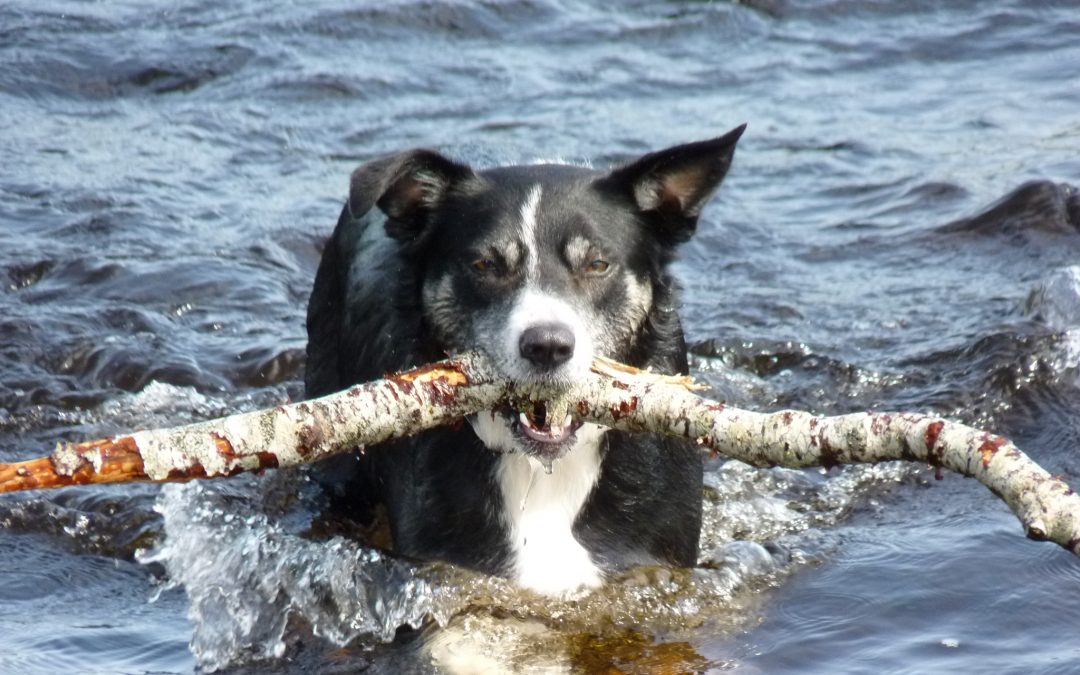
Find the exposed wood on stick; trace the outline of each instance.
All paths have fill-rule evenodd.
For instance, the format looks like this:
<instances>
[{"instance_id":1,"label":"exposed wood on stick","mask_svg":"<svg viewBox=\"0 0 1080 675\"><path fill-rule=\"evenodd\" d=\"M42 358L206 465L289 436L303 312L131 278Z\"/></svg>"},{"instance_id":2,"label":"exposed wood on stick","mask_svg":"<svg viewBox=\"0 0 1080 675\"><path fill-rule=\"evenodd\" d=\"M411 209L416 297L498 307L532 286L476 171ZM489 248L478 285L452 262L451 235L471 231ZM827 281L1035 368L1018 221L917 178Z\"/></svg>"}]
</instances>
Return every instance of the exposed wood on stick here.
<instances>
[{"instance_id":1,"label":"exposed wood on stick","mask_svg":"<svg viewBox=\"0 0 1080 675\"><path fill-rule=\"evenodd\" d=\"M903 460L924 462L975 478L1001 497L1019 518L1029 537L1053 541L1080 556L1080 498L1061 480L1050 475L1005 438L953 422L915 414L865 413L823 417L793 410L766 414L736 409L695 395L688 380L645 373L606 361L597 361L592 376L571 388L559 390L522 387L499 376L481 354L466 354L321 398L174 428L143 431L115 438L60 446L48 457L0 466L0 492L81 484L138 481L175 481L232 475L240 472L301 464L408 435L507 404L520 409L543 400L549 411L568 410L581 420L630 431L648 431L687 438L725 456L757 466L807 467Z\"/></svg>"}]
</instances>

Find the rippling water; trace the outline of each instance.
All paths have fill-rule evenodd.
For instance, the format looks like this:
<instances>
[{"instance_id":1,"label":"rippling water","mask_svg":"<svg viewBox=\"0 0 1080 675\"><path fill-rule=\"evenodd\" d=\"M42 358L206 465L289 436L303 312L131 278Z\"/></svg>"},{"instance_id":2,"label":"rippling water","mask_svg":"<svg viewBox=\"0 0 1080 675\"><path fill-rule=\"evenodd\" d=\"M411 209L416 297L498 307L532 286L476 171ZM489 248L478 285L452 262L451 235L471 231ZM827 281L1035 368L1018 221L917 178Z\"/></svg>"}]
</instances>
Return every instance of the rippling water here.
<instances>
[{"instance_id":1,"label":"rippling water","mask_svg":"<svg viewBox=\"0 0 1080 675\"><path fill-rule=\"evenodd\" d=\"M682 1L446 0L340 3L8 2L0 9L0 462L44 454L53 444L259 407L300 394L305 305L322 243L334 223L351 169L366 158L411 145L437 145L478 163L556 156L604 163L749 123L732 174L679 263L695 370L726 401L758 409L793 407L828 413L873 409L929 411L1008 434L1047 468L1080 484L1077 364L1080 353L1080 18L1074 3L829 0ZM468 633L484 657L525 670L541 662L573 670L795 672L955 672L1064 673L1080 669L1080 562L1055 546L1027 541L1006 508L973 481L895 465L829 472L761 471L719 461L709 466L700 569L636 571L594 595L565 603L535 602L497 581L438 566L413 566L366 549L316 518L318 497L295 475L197 485L84 488L0 497L0 672L180 672L221 667L240 672L427 669L454 663L454 637ZM427 615L447 625L431 658L410 639L383 645L400 624L420 625Z\"/></svg>"}]
</instances>

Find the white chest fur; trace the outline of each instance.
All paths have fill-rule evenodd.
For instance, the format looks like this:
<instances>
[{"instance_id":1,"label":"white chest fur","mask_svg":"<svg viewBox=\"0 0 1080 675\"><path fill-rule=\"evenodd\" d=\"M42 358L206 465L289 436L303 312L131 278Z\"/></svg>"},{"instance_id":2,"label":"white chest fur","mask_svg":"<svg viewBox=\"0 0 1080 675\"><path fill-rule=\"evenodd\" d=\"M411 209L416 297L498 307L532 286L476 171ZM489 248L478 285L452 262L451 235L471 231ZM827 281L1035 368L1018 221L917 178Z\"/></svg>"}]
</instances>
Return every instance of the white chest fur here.
<instances>
[{"instance_id":1,"label":"white chest fur","mask_svg":"<svg viewBox=\"0 0 1080 675\"><path fill-rule=\"evenodd\" d=\"M510 543L515 562L513 570L514 580L523 586L545 594L557 595L582 587L597 587L604 579L588 552L573 535L572 525L599 477L601 458L599 448L601 438L606 429L587 423L576 432L578 441L568 454L553 464L552 471L549 475L538 461L518 452L502 455L496 474L505 503L504 517L510 533Z\"/></svg>"}]
</instances>

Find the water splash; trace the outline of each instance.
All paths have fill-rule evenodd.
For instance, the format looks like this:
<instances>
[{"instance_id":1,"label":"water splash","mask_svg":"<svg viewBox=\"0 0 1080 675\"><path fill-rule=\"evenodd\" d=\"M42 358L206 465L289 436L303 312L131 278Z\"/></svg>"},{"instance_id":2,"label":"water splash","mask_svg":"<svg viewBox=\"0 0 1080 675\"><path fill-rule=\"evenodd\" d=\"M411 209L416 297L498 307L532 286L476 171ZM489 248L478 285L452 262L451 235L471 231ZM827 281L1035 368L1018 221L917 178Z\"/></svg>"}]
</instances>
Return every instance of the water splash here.
<instances>
[{"instance_id":1,"label":"water splash","mask_svg":"<svg viewBox=\"0 0 1080 675\"><path fill-rule=\"evenodd\" d=\"M1065 372L1080 366L1080 266L1072 265L1052 270L1036 290L1029 296L1026 307L1027 313L1040 320L1053 330L1060 331L1062 339L1058 359L1053 365L1055 372Z\"/></svg>"},{"instance_id":2,"label":"water splash","mask_svg":"<svg viewBox=\"0 0 1080 675\"><path fill-rule=\"evenodd\" d=\"M297 537L254 496L195 482L181 486L172 485L164 487L155 509L163 516L166 540L151 551L142 551L138 557L142 563L161 563L169 576L168 587L182 586L189 597L189 617L193 626L191 649L201 665L209 670L255 659L280 657L285 651L284 633L290 617L302 618L316 634L339 646L361 637L384 642L391 640L399 626L419 627L428 616L439 618L439 593L408 564L339 537L321 543Z\"/></svg>"},{"instance_id":3,"label":"water splash","mask_svg":"<svg viewBox=\"0 0 1080 675\"><path fill-rule=\"evenodd\" d=\"M517 589L505 581L442 564L414 564L339 536L318 542L305 537L317 508L318 492L297 474L164 487L155 507L163 520L165 539L152 550L138 553L140 562L162 564L169 579L163 588L183 588L189 599L188 615L194 629L190 647L202 667L209 670L283 656L297 625L331 645L363 650L394 640L401 627L429 630L425 651L415 657L451 671L485 663L501 672L526 672L539 666L569 673L582 665L582 644L626 645L627 635L649 644L680 644L679 653L691 653L704 625L712 638L742 629L753 616L751 609L761 600L760 590L777 585L796 565L822 556L821 535L810 528L837 523L870 487L900 481L910 469L889 466L853 468L828 475L779 469L761 470L730 461L707 473L706 512L700 567L688 570L653 567L636 568L614 578L598 590L555 600Z\"/></svg>"},{"instance_id":4,"label":"water splash","mask_svg":"<svg viewBox=\"0 0 1080 675\"><path fill-rule=\"evenodd\" d=\"M705 473L705 504L701 537L699 564L714 565L733 562L750 570L767 569L770 573L791 571L792 563L806 562L827 554L832 547L827 528L834 527L862 505L875 507L873 495L919 475L920 468L909 463L898 462L844 467L838 470L826 471L822 469L801 471L781 468L759 469L731 460ZM774 562L767 564L762 554L767 553Z\"/></svg>"},{"instance_id":5,"label":"water splash","mask_svg":"<svg viewBox=\"0 0 1080 675\"><path fill-rule=\"evenodd\" d=\"M1049 272L1040 286L1028 300L1028 313L1036 316L1051 328L1064 331L1077 328L1080 324L1080 266L1073 265L1055 269Z\"/></svg>"}]
</instances>

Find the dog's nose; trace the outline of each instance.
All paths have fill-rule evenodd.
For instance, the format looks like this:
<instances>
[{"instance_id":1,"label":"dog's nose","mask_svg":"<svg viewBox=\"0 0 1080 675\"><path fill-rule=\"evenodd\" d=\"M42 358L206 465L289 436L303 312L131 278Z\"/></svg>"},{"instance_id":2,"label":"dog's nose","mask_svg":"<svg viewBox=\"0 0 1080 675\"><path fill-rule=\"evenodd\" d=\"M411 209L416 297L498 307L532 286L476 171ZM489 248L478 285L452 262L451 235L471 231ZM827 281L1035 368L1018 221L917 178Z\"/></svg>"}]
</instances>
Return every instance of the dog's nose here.
<instances>
[{"instance_id":1,"label":"dog's nose","mask_svg":"<svg viewBox=\"0 0 1080 675\"><path fill-rule=\"evenodd\" d=\"M521 356L537 367L543 369L553 369L571 359L574 353L575 343L574 334L570 328L563 324L544 324L528 328L521 335L519 342L519 349Z\"/></svg>"}]
</instances>

